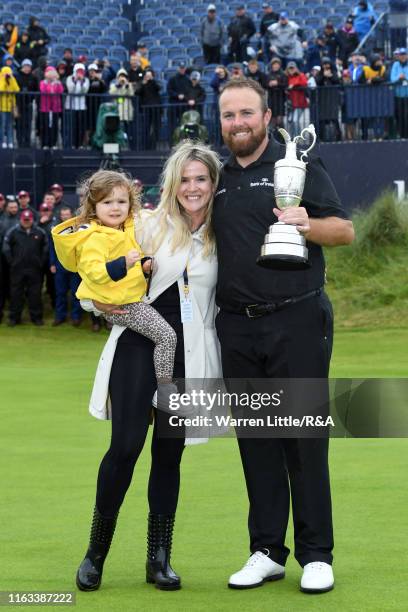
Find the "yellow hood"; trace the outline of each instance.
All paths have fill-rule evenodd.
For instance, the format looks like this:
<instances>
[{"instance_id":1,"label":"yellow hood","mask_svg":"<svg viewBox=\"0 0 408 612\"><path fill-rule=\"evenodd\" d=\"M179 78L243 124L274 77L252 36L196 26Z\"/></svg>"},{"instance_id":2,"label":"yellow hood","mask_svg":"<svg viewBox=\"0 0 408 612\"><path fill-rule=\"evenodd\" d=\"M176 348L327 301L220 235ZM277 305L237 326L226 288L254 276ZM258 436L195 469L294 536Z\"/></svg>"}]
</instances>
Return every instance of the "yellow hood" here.
<instances>
[{"instance_id":1,"label":"yellow hood","mask_svg":"<svg viewBox=\"0 0 408 612\"><path fill-rule=\"evenodd\" d=\"M115 229L100 225L93 221L89 223L78 224L78 218L74 217L55 226L52 230L52 236L57 256L60 262L64 268L72 272L77 272L78 270L76 254L78 250L91 233L96 232L101 232L106 234L117 232ZM134 223L133 218L128 218L125 223L125 229L133 228Z\"/></svg>"}]
</instances>

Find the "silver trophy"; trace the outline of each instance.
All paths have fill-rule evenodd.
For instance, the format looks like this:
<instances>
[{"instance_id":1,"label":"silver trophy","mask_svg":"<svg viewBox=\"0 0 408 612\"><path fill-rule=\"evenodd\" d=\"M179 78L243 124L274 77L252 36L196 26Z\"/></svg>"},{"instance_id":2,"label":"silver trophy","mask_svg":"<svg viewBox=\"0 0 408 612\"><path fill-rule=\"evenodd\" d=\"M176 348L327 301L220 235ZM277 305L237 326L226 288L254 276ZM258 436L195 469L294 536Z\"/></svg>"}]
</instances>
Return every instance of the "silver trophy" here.
<instances>
[{"instance_id":1,"label":"silver trophy","mask_svg":"<svg viewBox=\"0 0 408 612\"><path fill-rule=\"evenodd\" d=\"M311 124L292 140L287 131L281 128L279 131L286 142L286 157L275 163L274 178L274 189L277 208L282 210L289 207L299 206L301 202L304 188L306 172L307 154L314 147L316 140L315 125ZM257 264L263 267L277 269L301 269L309 267L308 256L308 251L305 238L297 231L296 226L277 222L269 227L269 231L266 235ZM312 142L309 148L300 154L300 161L297 157L296 148L300 140L305 140L306 134L311 134Z\"/></svg>"}]
</instances>

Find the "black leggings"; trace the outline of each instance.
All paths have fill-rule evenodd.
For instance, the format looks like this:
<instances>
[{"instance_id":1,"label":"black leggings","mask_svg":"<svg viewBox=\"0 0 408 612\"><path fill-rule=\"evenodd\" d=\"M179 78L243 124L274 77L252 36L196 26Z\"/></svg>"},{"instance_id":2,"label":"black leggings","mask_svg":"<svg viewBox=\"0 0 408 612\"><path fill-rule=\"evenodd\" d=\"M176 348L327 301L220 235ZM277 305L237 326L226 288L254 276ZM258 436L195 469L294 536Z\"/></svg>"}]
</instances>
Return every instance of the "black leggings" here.
<instances>
[{"instance_id":1,"label":"black leggings","mask_svg":"<svg viewBox=\"0 0 408 612\"><path fill-rule=\"evenodd\" d=\"M119 510L131 481L135 464L143 448L149 425L151 413L151 401L157 385L154 371L153 356L154 342L128 329L123 332L118 341L111 372L109 388L112 405L112 435L110 447L102 460L99 470L97 485L96 505L102 516L113 517ZM151 449L152 458L148 491L149 508L152 513L163 514L173 514L177 507L180 479L180 463L184 447L184 438L159 437L157 431L163 431L162 427L168 428L168 414L155 410L155 421ZM177 344L175 360L174 377L184 378L184 347L180 314L161 314L177 332Z\"/></svg>"}]
</instances>

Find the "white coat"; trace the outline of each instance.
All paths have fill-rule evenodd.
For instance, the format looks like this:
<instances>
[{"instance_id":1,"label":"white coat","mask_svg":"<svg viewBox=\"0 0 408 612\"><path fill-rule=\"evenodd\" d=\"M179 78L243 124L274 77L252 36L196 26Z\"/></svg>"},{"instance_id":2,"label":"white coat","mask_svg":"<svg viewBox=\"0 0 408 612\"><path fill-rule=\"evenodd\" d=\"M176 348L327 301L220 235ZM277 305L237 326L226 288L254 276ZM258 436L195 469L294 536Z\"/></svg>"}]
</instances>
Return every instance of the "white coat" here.
<instances>
[{"instance_id":1,"label":"white coat","mask_svg":"<svg viewBox=\"0 0 408 612\"><path fill-rule=\"evenodd\" d=\"M215 327L216 306L215 301L215 290L217 279L217 260L215 254L206 259L202 258L203 242L203 227L192 235L192 243L190 247L179 250L172 254L170 247L173 230L172 220L168 218L169 231L155 255L156 270L152 278L149 297L144 296L143 301L153 304L155 299L174 283L178 282L180 298L184 298L184 287L183 272L187 265L190 293L193 310L193 322L183 323L185 362L185 379L222 379L220 349ZM108 388L111 369L118 339L125 328L114 325L101 355L97 368L89 406L90 414L99 419L110 419L112 414ZM143 226L136 225L136 239L146 254L151 253L151 241L154 230L157 225L157 216L148 213L142 217ZM81 303L85 309L89 310L90 301L82 300Z\"/></svg>"}]
</instances>

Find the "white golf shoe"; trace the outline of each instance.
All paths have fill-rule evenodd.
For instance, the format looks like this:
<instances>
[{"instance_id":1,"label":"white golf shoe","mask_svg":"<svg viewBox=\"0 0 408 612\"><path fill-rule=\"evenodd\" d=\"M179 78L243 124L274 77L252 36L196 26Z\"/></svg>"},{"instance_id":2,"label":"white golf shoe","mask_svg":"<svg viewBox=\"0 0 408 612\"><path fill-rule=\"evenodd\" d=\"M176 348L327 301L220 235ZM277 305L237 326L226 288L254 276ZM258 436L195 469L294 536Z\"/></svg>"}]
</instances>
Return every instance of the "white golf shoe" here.
<instances>
[{"instance_id":1,"label":"white golf shoe","mask_svg":"<svg viewBox=\"0 0 408 612\"><path fill-rule=\"evenodd\" d=\"M332 566L324 562L310 562L304 566L300 587L300 591L307 593L323 593L332 590L334 586L334 578L332 568Z\"/></svg>"},{"instance_id":2,"label":"white golf shoe","mask_svg":"<svg viewBox=\"0 0 408 612\"><path fill-rule=\"evenodd\" d=\"M285 568L272 560L265 554L260 551L256 551L249 559L242 569L231 576L229 580L228 587L236 589L246 589L261 586L266 582L278 580L284 578L285 574Z\"/></svg>"}]
</instances>

